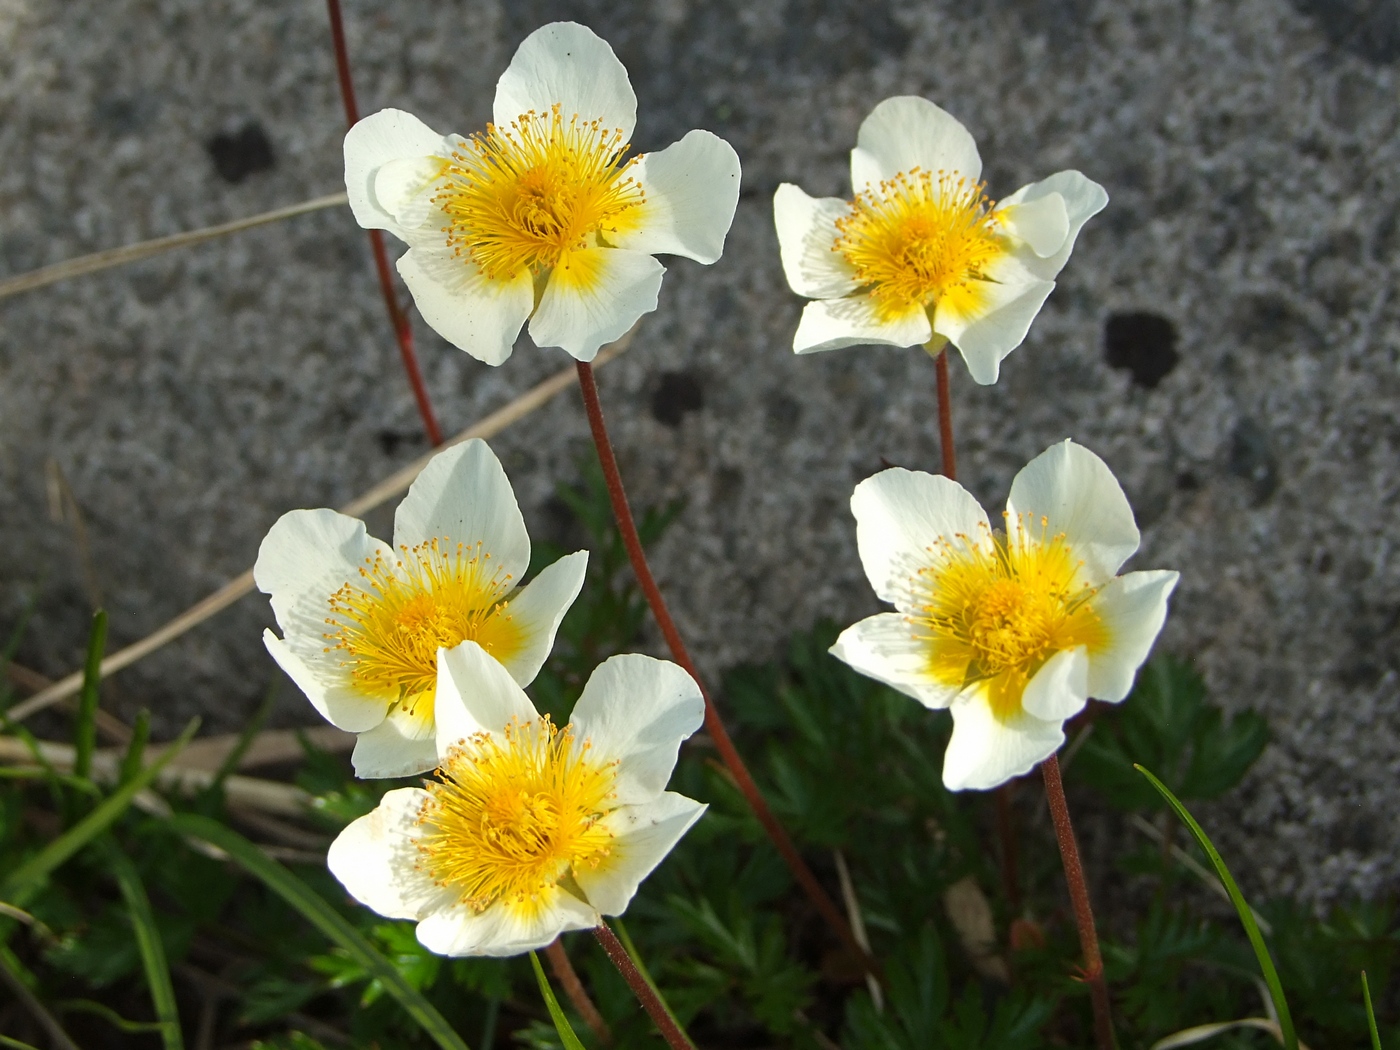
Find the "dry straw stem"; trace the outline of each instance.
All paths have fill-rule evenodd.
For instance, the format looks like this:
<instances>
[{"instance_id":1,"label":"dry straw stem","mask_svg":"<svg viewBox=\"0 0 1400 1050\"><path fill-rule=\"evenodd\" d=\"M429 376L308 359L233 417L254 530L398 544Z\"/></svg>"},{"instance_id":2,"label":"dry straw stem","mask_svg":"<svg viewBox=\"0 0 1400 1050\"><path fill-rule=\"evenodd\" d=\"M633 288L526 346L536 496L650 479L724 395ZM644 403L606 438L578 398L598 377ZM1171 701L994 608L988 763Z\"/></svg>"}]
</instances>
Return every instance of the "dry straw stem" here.
<instances>
[{"instance_id":1,"label":"dry straw stem","mask_svg":"<svg viewBox=\"0 0 1400 1050\"><path fill-rule=\"evenodd\" d=\"M106 657L100 666L103 677L134 664L229 606L254 589L253 572L250 568L146 637ZM443 448L474 438L488 439L538 409L559 393L578 381L577 370L571 366L554 374L506 405L451 438ZM340 509L342 513L357 517L406 491L415 478L440 449L435 449L398 471ZM79 692L84 676L79 669L11 708L7 713L11 721L17 722ZM626 351L636 330L636 326L602 351L594 361L594 367L600 367Z\"/></svg>"},{"instance_id":2,"label":"dry straw stem","mask_svg":"<svg viewBox=\"0 0 1400 1050\"><path fill-rule=\"evenodd\" d=\"M226 223L101 251L18 275L0 282L0 299L72 278L138 261L172 250L191 246L229 234L347 203L347 194L343 191Z\"/></svg>"}]
</instances>

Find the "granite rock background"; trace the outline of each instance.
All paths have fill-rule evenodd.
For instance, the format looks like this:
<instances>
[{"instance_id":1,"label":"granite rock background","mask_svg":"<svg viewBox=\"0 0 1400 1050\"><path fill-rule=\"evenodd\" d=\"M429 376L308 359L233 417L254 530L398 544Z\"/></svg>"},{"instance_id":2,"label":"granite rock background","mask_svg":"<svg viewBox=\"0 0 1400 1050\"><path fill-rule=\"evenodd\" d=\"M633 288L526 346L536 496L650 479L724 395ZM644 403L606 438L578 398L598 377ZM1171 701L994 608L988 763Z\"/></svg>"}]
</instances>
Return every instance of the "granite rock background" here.
<instances>
[{"instance_id":1,"label":"granite rock background","mask_svg":"<svg viewBox=\"0 0 1400 1050\"><path fill-rule=\"evenodd\" d=\"M954 361L955 415L964 483L997 508L1016 469L1050 443L1070 435L1105 456L1125 484L1145 532L1136 567L1178 567L1183 578L1161 646L1196 659L1221 703L1266 711L1275 740L1243 790L1211 816L1247 883L1315 900L1394 891L1400 878L1400 655L1400 564L1396 512L1400 473L1400 138L1396 138L1400 0L985 0L765 0L472 0L350 1L346 14L362 112L398 105L443 130L471 131L488 119L495 80L521 38L543 21L572 16L608 38L630 71L641 102L636 147L658 149L698 125L728 137L744 160L743 195L724 259L711 268L677 259L632 351L599 376L635 502L685 498L686 511L656 552L656 566L692 646L710 672L777 653L787 635L826 616L846 623L877 608L858 566L847 499L854 482L888 462L932 468L938 462L932 366L918 350L856 349L798 359L788 349L800 308L778 267L769 200L781 180L844 196L847 154L864 113L888 94L923 93L954 112L978 139L992 196L1072 166L1106 185L1112 202L1086 229L1051 301L994 388L977 388ZM35 602L19 659L53 676L77 666L92 604L112 611L112 647L137 639L249 565L264 531L286 508L340 504L426 448L383 313L364 236L339 208L0 302L0 631ZM0 0L0 278L111 246L249 215L339 189L342 121L322 3L267 4L249 0ZM275 673L257 638L270 613L256 596L109 682L106 699L121 714L150 703L167 729L196 711L224 732L246 719ZM486 369L416 323L421 359L445 429L458 430L569 360L521 341L505 368ZM550 496L589 446L574 394L495 440L534 530L557 536L561 518ZM285 725L312 717L290 688L276 717ZM63 508L65 484L81 513L82 537Z\"/></svg>"}]
</instances>

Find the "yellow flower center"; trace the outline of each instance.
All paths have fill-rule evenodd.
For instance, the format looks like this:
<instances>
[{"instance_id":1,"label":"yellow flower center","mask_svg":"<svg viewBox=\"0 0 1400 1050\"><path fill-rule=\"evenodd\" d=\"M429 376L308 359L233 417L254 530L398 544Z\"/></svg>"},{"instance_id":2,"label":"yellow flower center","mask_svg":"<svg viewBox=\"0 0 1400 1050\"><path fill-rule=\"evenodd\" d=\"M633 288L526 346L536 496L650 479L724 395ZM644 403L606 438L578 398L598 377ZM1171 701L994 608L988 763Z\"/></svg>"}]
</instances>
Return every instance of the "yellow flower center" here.
<instances>
[{"instance_id":1,"label":"yellow flower center","mask_svg":"<svg viewBox=\"0 0 1400 1050\"><path fill-rule=\"evenodd\" d=\"M479 543L472 548L435 539L413 548L401 547L401 557L391 562L378 554L359 569L360 582L348 582L330 597L326 652L341 651L355 684L366 693L402 706L429 721L436 682L438 648L452 648L464 640L474 640L499 661L519 652L525 641L524 632L514 621L503 598L511 587L510 574L497 574Z\"/></svg>"},{"instance_id":2,"label":"yellow flower center","mask_svg":"<svg viewBox=\"0 0 1400 1050\"><path fill-rule=\"evenodd\" d=\"M850 204L851 213L835 221L839 234L834 246L853 267L857 282L869 288L877 312L885 321L951 296L955 305L971 307L978 292L969 282L985 278L984 268L1006 250L994 207L983 194L983 187L951 172L932 173L915 168L858 194Z\"/></svg>"},{"instance_id":3,"label":"yellow flower center","mask_svg":"<svg viewBox=\"0 0 1400 1050\"><path fill-rule=\"evenodd\" d=\"M619 129L605 129L599 120L583 121L577 114L565 121L557 103L548 115L531 111L515 120L507 131L492 124L454 151L444 167L442 186L433 199L447 215L446 241L458 256L466 253L488 279L514 279L526 267L536 276L557 266L569 252L596 245L599 238L632 227L645 198L641 185L627 171L637 158L623 159L627 146Z\"/></svg>"},{"instance_id":4,"label":"yellow flower center","mask_svg":"<svg viewBox=\"0 0 1400 1050\"><path fill-rule=\"evenodd\" d=\"M539 908L562 879L582 866L595 867L608 855L614 835L601 821L610 809L618 762L596 763L588 757L588 745L575 746L571 727L559 731L547 717L528 722L513 721L504 731L505 741L481 732L452 750L438 772L440 781L427 784L429 796L419 813L421 864L433 881L458 893L462 902L478 913L498 901L526 911Z\"/></svg>"},{"instance_id":5,"label":"yellow flower center","mask_svg":"<svg viewBox=\"0 0 1400 1050\"><path fill-rule=\"evenodd\" d=\"M1020 713L1023 690L1038 670L1056 653L1084 645L1093 653L1107 642L1106 631L1091 602L1097 590L1077 580L1080 565L1061 535L1045 537L1046 520L1042 518L1039 538L1024 528L1015 538L997 533L990 544L975 544L964 536L939 540L939 563L919 569L912 585L914 608L910 616L926 642L930 673L942 684L960 689L984 681L994 713L1003 720Z\"/></svg>"}]
</instances>

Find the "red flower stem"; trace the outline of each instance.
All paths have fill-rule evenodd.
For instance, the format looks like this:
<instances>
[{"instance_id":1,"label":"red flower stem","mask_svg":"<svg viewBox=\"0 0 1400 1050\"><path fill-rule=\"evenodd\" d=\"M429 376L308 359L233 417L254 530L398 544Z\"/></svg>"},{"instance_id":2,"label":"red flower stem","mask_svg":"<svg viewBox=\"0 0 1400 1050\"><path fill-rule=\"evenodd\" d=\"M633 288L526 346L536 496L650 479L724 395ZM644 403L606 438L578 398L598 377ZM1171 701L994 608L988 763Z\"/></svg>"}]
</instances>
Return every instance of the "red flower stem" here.
<instances>
[{"instance_id":1,"label":"red flower stem","mask_svg":"<svg viewBox=\"0 0 1400 1050\"><path fill-rule=\"evenodd\" d=\"M1003 889L1013 913L1020 910L1020 898L1014 816L1011 806L1011 784L1007 783L997 789L995 798ZM947 355L947 340L935 356L942 473L950 480L957 481L956 456L953 432L950 383Z\"/></svg>"},{"instance_id":2,"label":"red flower stem","mask_svg":"<svg viewBox=\"0 0 1400 1050\"><path fill-rule=\"evenodd\" d=\"M672 1050L696 1050L695 1046L673 1018L635 965L622 944L610 928L603 922L592 931L610 960L621 974Z\"/></svg>"},{"instance_id":3,"label":"red flower stem","mask_svg":"<svg viewBox=\"0 0 1400 1050\"><path fill-rule=\"evenodd\" d=\"M554 975L564 989L574 1007L591 1029L602 1045L611 1046L614 1040L611 1030L585 989L565 950L561 939L557 938L543 949Z\"/></svg>"},{"instance_id":4,"label":"red flower stem","mask_svg":"<svg viewBox=\"0 0 1400 1050\"><path fill-rule=\"evenodd\" d=\"M1089 985L1094 1015L1097 1050L1114 1050L1115 1040L1111 1016L1110 1003L1088 890L1064 792L1057 756L1052 754L1041 765L1050 812L1055 829L1077 925L1084 960L1083 981Z\"/></svg>"},{"instance_id":5,"label":"red flower stem","mask_svg":"<svg viewBox=\"0 0 1400 1050\"><path fill-rule=\"evenodd\" d=\"M400 303L394 287L381 230L368 230L377 273L386 307L395 335L403 365L429 441L435 447L443 443L443 435L437 420L417 361L410 322ZM353 127L359 118L349 61L339 0L327 0L327 5L340 90L348 127Z\"/></svg>"},{"instance_id":6,"label":"red flower stem","mask_svg":"<svg viewBox=\"0 0 1400 1050\"><path fill-rule=\"evenodd\" d=\"M878 978L877 964L856 940L847 921L816 878L765 801L731 739L670 614L649 567L637 530L606 428L592 367L584 361L577 365L582 396L615 517L635 575L675 661L699 684L705 702L705 725L734 781L798 882L841 941Z\"/></svg>"},{"instance_id":7,"label":"red flower stem","mask_svg":"<svg viewBox=\"0 0 1400 1050\"><path fill-rule=\"evenodd\" d=\"M956 457L954 443L951 410L950 385L946 344L935 358L940 435L940 443L942 458L942 473L951 480L956 480Z\"/></svg>"}]
</instances>

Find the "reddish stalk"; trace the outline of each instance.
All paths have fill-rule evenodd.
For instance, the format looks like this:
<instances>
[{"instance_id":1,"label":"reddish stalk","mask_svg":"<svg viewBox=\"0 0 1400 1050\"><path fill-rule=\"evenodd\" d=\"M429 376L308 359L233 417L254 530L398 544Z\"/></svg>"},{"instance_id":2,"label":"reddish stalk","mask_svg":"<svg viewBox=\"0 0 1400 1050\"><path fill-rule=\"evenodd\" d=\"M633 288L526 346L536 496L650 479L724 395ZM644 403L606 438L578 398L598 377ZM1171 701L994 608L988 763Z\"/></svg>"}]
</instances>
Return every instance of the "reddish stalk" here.
<instances>
[{"instance_id":1,"label":"reddish stalk","mask_svg":"<svg viewBox=\"0 0 1400 1050\"><path fill-rule=\"evenodd\" d=\"M432 407L416 356L410 322L399 301L393 282L381 230L368 230L368 235L385 304L395 335L403 365L430 443L435 447L443 443L443 435ZM327 5L340 90L348 127L353 127L359 118L349 61L339 0L327 0Z\"/></svg>"},{"instance_id":2,"label":"reddish stalk","mask_svg":"<svg viewBox=\"0 0 1400 1050\"><path fill-rule=\"evenodd\" d=\"M820 884L763 797L731 739L672 618L647 561L630 508L607 430L591 365L580 361L577 367L583 400L613 509L633 570L675 661L691 675L701 689L705 704L705 725L736 784L798 882L841 941L878 978L878 965L856 940L845 917Z\"/></svg>"},{"instance_id":3,"label":"reddish stalk","mask_svg":"<svg viewBox=\"0 0 1400 1050\"><path fill-rule=\"evenodd\" d=\"M1064 792L1057 755L1052 755L1041 764L1049 807L1063 862L1084 958L1083 981L1089 985L1094 1015L1096 1044L1100 1050L1114 1050L1115 1040L1111 1016L1110 1003L1088 890Z\"/></svg>"},{"instance_id":4,"label":"reddish stalk","mask_svg":"<svg viewBox=\"0 0 1400 1050\"><path fill-rule=\"evenodd\" d=\"M1020 910L1020 898L1016 843L1011 799L1012 785L1008 782L997 789L995 798L1003 890L1014 913ZM957 478L955 447L953 433L949 371L947 357L947 340L935 356L938 414L943 475L954 482Z\"/></svg>"},{"instance_id":5,"label":"reddish stalk","mask_svg":"<svg viewBox=\"0 0 1400 1050\"><path fill-rule=\"evenodd\" d=\"M603 1046L613 1045L613 1033L585 989L563 946L562 939L557 938L543 949L553 972L575 1009L588 1025Z\"/></svg>"},{"instance_id":6,"label":"reddish stalk","mask_svg":"<svg viewBox=\"0 0 1400 1050\"><path fill-rule=\"evenodd\" d=\"M662 1002L635 965L622 944L607 924L601 924L592 930L609 959L626 981L662 1036L674 1050L696 1050L694 1045L672 1017Z\"/></svg>"}]
</instances>

